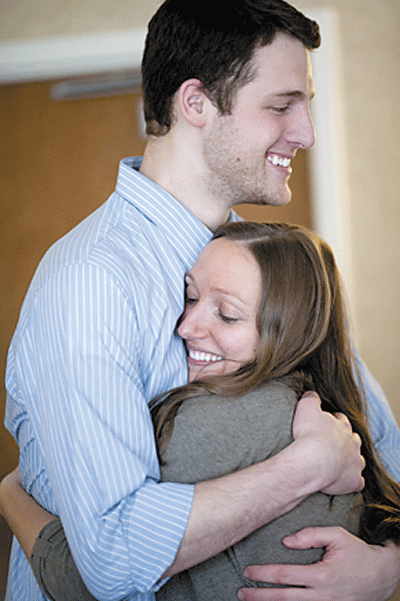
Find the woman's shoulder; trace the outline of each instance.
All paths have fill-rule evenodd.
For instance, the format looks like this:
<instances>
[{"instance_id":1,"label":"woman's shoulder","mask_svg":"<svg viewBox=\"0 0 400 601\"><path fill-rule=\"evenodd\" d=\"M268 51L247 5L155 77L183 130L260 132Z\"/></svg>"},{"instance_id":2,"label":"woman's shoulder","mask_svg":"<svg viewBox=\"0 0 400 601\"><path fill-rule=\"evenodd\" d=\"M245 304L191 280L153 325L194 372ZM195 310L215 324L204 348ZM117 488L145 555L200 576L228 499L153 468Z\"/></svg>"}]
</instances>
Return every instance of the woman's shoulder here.
<instances>
[{"instance_id":1,"label":"woman's shoulder","mask_svg":"<svg viewBox=\"0 0 400 601\"><path fill-rule=\"evenodd\" d=\"M229 430L237 429L256 432L268 429L269 431L281 425L285 430L285 423L291 429L292 418L297 402L297 396L294 390L281 381L272 380L252 390L241 395L233 396L223 396L215 394L205 394L192 397L184 401L180 407L176 419L178 424L185 424L187 429L195 428L206 433L208 438L222 427L226 428L229 423Z\"/></svg>"},{"instance_id":2,"label":"woman's shoulder","mask_svg":"<svg viewBox=\"0 0 400 601\"><path fill-rule=\"evenodd\" d=\"M260 461L278 452L292 441L292 419L297 400L293 390L281 382L272 381L240 396L221 396L213 394L201 395L184 400L176 416L171 440L164 457L168 464L163 471L163 480L172 475L168 472L174 465L181 474L188 471L181 464L191 460L190 472L193 470L193 457L197 458L195 464L201 466L201 477L197 474L197 479L204 479L204 470L206 465L212 466L213 474L207 473L207 478L243 468L255 462Z\"/></svg>"},{"instance_id":3,"label":"woman's shoulder","mask_svg":"<svg viewBox=\"0 0 400 601\"><path fill-rule=\"evenodd\" d=\"M294 390L282 381L276 380L271 380L251 390L240 395L222 396L214 393L197 395L187 399L183 402L178 413L200 412L212 406L215 408L219 407L222 410L230 411L234 410L237 411L239 407L250 407L254 408L259 406L265 409L266 404L276 405L279 402L294 407L297 402L297 396Z\"/></svg>"}]
</instances>

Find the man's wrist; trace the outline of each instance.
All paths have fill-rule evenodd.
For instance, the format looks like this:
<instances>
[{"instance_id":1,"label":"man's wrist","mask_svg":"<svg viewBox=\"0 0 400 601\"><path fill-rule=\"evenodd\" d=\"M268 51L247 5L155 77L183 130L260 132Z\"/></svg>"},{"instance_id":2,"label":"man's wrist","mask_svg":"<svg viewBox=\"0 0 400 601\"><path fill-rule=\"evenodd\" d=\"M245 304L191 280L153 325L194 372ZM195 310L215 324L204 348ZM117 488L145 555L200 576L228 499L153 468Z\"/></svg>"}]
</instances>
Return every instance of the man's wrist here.
<instances>
[{"instance_id":1,"label":"man's wrist","mask_svg":"<svg viewBox=\"0 0 400 601\"><path fill-rule=\"evenodd\" d=\"M321 475L321 471L313 455L314 444L310 444L307 439L297 439L277 454L264 462L266 468L261 479L265 481L267 499L276 498L276 514L272 517L277 517L291 510L310 495L320 490L324 481Z\"/></svg>"},{"instance_id":2,"label":"man's wrist","mask_svg":"<svg viewBox=\"0 0 400 601\"><path fill-rule=\"evenodd\" d=\"M282 451L283 459L289 462L291 473L295 480L295 487L301 497L305 498L319 491L327 485L322 461L320 461L320 450L316 440L312 438L300 438L295 440L287 448ZM284 457L285 453L288 456Z\"/></svg>"},{"instance_id":3,"label":"man's wrist","mask_svg":"<svg viewBox=\"0 0 400 601\"><path fill-rule=\"evenodd\" d=\"M388 541L383 548L386 550L388 556L383 565L388 571L387 575L385 575L385 579L387 579L387 582L393 582L393 590L391 594L400 589L400 547L396 546L392 541Z\"/></svg>"}]
</instances>

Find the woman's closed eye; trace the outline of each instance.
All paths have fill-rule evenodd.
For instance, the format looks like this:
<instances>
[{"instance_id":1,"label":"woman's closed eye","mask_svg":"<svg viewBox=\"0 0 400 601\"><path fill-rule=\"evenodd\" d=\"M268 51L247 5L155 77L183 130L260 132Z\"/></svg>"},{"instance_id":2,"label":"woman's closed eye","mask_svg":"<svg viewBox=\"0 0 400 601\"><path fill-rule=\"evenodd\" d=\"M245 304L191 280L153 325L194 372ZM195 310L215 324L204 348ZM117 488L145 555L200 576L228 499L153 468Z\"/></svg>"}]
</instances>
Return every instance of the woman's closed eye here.
<instances>
[{"instance_id":1,"label":"woman's closed eye","mask_svg":"<svg viewBox=\"0 0 400 601\"><path fill-rule=\"evenodd\" d=\"M230 316L224 313L220 310L219 310L218 314L219 316L225 323L232 324L238 321L240 319L237 317Z\"/></svg>"}]
</instances>

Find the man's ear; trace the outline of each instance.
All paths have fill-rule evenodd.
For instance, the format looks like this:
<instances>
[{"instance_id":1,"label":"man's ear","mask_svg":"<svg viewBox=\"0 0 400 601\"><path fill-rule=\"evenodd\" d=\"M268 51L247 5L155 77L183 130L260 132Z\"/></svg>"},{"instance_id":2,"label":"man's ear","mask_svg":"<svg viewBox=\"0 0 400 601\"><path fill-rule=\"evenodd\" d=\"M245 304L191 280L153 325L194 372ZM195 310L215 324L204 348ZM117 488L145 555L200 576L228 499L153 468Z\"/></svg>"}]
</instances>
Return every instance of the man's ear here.
<instances>
[{"instance_id":1,"label":"man's ear","mask_svg":"<svg viewBox=\"0 0 400 601\"><path fill-rule=\"evenodd\" d=\"M191 78L193 79L186 80L180 87L178 93L178 102L180 111L183 117L191 124L195 127L204 127L207 120L207 108L209 108L210 101L204 91L202 83L197 79Z\"/></svg>"}]
</instances>

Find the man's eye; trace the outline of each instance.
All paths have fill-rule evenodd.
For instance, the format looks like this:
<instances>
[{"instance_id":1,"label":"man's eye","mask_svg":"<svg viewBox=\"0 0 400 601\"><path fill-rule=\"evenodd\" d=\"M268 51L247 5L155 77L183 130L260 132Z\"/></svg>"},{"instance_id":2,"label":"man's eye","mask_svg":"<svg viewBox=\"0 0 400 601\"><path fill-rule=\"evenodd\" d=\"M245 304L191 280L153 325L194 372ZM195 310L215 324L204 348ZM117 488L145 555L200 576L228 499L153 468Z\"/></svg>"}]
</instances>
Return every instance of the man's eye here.
<instances>
[{"instance_id":1,"label":"man's eye","mask_svg":"<svg viewBox=\"0 0 400 601\"><path fill-rule=\"evenodd\" d=\"M271 107L273 111L279 114L285 113L289 108L289 105L285 105L285 106L278 107L280 106Z\"/></svg>"},{"instance_id":2,"label":"man's eye","mask_svg":"<svg viewBox=\"0 0 400 601\"><path fill-rule=\"evenodd\" d=\"M187 297L185 300L185 304L188 305L192 305L196 303L197 302L197 298L191 297Z\"/></svg>"}]
</instances>

